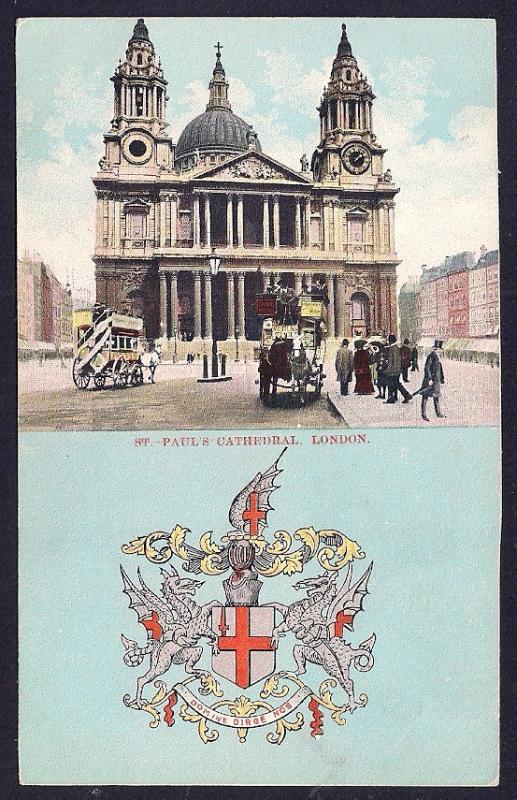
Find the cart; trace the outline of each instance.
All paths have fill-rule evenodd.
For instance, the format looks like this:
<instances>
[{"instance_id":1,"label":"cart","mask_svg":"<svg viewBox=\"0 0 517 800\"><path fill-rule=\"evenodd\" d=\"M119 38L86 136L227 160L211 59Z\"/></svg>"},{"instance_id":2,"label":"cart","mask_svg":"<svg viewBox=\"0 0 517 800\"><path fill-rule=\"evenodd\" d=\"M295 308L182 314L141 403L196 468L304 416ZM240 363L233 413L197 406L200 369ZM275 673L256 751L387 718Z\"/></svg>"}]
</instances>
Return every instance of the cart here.
<instances>
[{"instance_id":1,"label":"cart","mask_svg":"<svg viewBox=\"0 0 517 800\"><path fill-rule=\"evenodd\" d=\"M293 402L300 407L321 396L324 378L323 367L325 355L325 342L326 334L324 299L309 295L301 294L297 299L295 315L291 310L289 322L285 322L285 310L279 302L275 308L270 299L257 298L256 308L258 313L262 308L275 314L263 318L261 337L261 358L272 365L272 397L276 398L278 392L289 395ZM262 390L261 399L265 402L268 396Z\"/></svg>"},{"instance_id":2,"label":"cart","mask_svg":"<svg viewBox=\"0 0 517 800\"><path fill-rule=\"evenodd\" d=\"M97 305L90 309L79 309L73 312L74 361L72 367L72 377L77 388L83 390L87 388L91 380L98 389L104 388L110 381L115 388L124 388L128 386L138 386L144 383L143 369L140 359L143 352L143 319L116 312L112 309Z\"/></svg>"}]
</instances>

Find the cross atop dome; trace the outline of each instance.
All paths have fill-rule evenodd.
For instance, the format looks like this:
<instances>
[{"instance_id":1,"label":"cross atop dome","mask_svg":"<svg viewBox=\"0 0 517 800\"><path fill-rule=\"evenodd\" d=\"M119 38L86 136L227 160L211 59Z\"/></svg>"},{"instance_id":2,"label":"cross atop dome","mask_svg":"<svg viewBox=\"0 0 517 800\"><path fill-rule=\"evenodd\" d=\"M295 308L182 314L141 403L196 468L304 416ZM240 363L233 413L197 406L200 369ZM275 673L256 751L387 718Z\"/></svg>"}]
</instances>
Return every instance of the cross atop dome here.
<instances>
[{"instance_id":1,"label":"cross atop dome","mask_svg":"<svg viewBox=\"0 0 517 800\"><path fill-rule=\"evenodd\" d=\"M228 91L229 85L225 76L225 71L221 61L221 49L223 46L219 41L213 46L216 50L216 63L213 72L213 77L209 84L210 94L207 109L214 108L226 108L231 109L230 103L228 99Z\"/></svg>"}]
</instances>

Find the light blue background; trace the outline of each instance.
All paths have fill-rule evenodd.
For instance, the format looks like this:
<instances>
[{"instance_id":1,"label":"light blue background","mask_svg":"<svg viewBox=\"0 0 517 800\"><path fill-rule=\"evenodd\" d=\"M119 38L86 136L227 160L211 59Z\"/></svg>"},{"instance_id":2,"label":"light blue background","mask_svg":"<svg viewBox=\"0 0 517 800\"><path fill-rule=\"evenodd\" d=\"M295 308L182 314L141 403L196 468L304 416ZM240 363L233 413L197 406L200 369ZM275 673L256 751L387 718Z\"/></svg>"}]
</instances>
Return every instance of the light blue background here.
<instances>
[{"instance_id":1,"label":"light blue background","mask_svg":"<svg viewBox=\"0 0 517 800\"><path fill-rule=\"evenodd\" d=\"M368 557L354 566L357 577L371 558L375 562L364 612L356 617L355 645L376 632L375 667L368 673L353 672L357 692L367 692L369 704L349 717L346 727L336 727L325 711L324 737L310 737L309 712L303 707L306 723L301 731L288 733L281 747L265 742L266 729L250 731L246 745L239 743L235 732L221 728L218 742L204 745L197 736L197 727L178 718L173 728L148 729L149 715L125 708L121 696L132 691L141 667L131 670L122 663L121 632L143 643L145 634L121 589L119 563L132 575L139 564L150 586L158 588L158 568L140 557L122 555L120 546L134 537L178 524L192 528L191 542L211 528L217 539L228 530L227 510L234 496L256 472L269 466L281 450L277 447L135 448L132 433L20 433L20 757L22 782L33 784L316 784L483 785L497 780L498 687L499 431L486 429L370 430L364 445L311 446L309 430L295 432L301 443L285 452L269 530L307 526L336 528L361 544ZM300 599L290 587L299 577L266 579L260 601ZM221 578L208 578L200 598L222 597ZM291 668L291 639L282 639L277 664ZM312 666L306 681L315 687L325 677L322 670ZM183 676L179 667L166 676L169 684ZM227 698L241 691L223 682Z\"/></svg>"}]
</instances>

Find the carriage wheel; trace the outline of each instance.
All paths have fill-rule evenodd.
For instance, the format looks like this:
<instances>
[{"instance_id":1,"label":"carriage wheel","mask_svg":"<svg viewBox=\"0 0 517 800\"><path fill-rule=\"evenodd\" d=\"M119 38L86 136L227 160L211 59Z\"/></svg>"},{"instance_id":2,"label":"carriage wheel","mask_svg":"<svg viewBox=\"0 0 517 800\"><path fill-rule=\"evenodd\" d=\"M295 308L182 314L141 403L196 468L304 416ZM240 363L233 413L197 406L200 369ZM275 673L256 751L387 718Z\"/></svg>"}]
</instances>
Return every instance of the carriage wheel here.
<instances>
[{"instance_id":1,"label":"carriage wheel","mask_svg":"<svg viewBox=\"0 0 517 800\"><path fill-rule=\"evenodd\" d=\"M128 378L127 372L123 371L120 371L115 374L114 379L114 386L117 388L124 388L127 386Z\"/></svg>"},{"instance_id":2,"label":"carriage wheel","mask_svg":"<svg viewBox=\"0 0 517 800\"><path fill-rule=\"evenodd\" d=\"M135 365L132 370L130 378L130 382L132 386L137 386L142 385L144 380L142 367L139 365Z\"/></svg>"},{"instance_id":3,"label":"carriage wheel","mask_svg":"<svg viewBox=\"0 0 517 800\"><path fill-rule=\"evenodd\" d=\"M106 376L102 373L95 376L94 379L95 386L98 388L103 388L105 384L106 380Z\"/></svg>"},{"instance_id":4,"label":"carriage wheel","mask_svg":"<svg viewBox=\"0 0 517 800\"><path fill-rule=\"evenodd\" d=\"M72 372L73 381L77 388L82 389L86 389L89 383L90 379L90 374L87 372L83 372L84 368L78 368L79 359L75 358L73 363Z\"/></svg>"}]
</instances>

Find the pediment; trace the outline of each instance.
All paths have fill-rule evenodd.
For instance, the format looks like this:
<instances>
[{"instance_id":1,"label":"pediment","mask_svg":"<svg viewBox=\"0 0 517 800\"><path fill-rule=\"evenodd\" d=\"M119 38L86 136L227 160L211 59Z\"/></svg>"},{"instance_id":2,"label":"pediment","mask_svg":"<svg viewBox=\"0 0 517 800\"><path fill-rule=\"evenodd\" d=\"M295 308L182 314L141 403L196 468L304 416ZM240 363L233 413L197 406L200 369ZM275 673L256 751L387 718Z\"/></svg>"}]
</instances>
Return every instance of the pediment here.
<instances>
[{"instance_id":1,"label":"pediment","mask_svg":"<svg viewBox=\"0 0 517 800\"><path fill-rule=\"evenodd\" d=\"M254 151L241 154L219 165L210 168L196 175L196 180L210 179L211 180L253 182L267 182L276 181L281 182L311 184L310 177L300 174L263 153Z\"/></svg>"}]
</instances>

